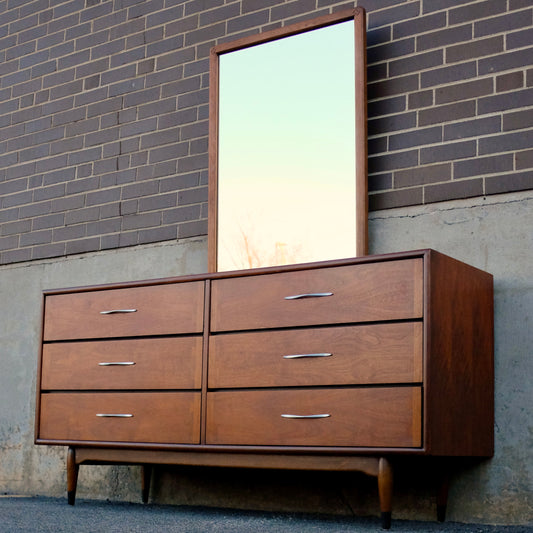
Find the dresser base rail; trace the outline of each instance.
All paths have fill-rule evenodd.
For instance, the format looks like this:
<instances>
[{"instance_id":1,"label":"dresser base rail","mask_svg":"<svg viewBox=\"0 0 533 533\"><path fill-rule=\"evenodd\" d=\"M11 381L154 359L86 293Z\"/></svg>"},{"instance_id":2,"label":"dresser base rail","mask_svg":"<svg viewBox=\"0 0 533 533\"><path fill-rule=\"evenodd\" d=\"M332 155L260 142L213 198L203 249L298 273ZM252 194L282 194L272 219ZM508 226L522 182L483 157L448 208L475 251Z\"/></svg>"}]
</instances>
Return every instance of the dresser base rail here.
<instances>
[{"instance_id":1,"label":"dresser base rail","mask_svg":"<svg viewBox=\"0 0 533 533\"><path fill-rule=\"evenodd\" d=\"M258 468L288 470L344 471L360 472L377 478L382 528L388 530L391 526L393 479L393 468L387 457L329 456L295 455L284 454L273 455L241 453L221 454L205 452L200 453L163 451L111 449L75 447L70 446L67 453L67 492L69 505L74 505L75 501L78 475L80 465L124 464L141 466L141 492L143 504L148 502L153 465L187 465L241 468ZM437 516L439 521L444 521L448 494L448 478L444 475L438 487L437 498Z\"/></svg>"}]
</instances>

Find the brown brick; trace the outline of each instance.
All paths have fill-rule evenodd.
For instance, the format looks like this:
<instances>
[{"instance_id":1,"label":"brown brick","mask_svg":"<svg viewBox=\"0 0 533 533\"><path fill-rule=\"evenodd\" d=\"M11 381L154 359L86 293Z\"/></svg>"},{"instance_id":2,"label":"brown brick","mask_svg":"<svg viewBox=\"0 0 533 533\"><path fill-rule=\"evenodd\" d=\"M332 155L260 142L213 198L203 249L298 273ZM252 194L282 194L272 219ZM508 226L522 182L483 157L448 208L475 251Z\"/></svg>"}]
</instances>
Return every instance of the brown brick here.
<instances>
[{"instance_id":1,"label":"brown brick","mask_svg":"<svg viewBox=\"0 0 533 533\"><path fill-rule=\"evenodd\" d=\"M497 92L502 92L509 91L515 89L524 87L524 75L523 71L519 71L506 74L504 74L496 77L496 88Z\"/></svg>"},{"instance_id":2,"label":"brown brick","mask_svg":"<svg viewBox=\"0 0 533 533\"><path fill-rule=\"evenodd\" d=\"M50 212L64 212L69 210L76 209L83 207L85 198L84 195L79 195L75 196L70 196L53 200L51 204Z\"/></svg>"},{"instance_id":3,"label":"brown brick","mask_svg":"<svg viewBox=\"0 0 533 533\"><path fill-rule=\"evenodd\" d=\"M444 126L444 135L443 137L445 141L456 140L463 138L472 137L494 133L501 131L501 118L498 116L493 116L489 117L458 122L453 124L448 124Z\"/></svg>"},{"instance_id":4,"label":"brown brick","mask_svg":"<svg viewBox=\"0 0 533 533\"><path fill-rule=\"evenodd\" d=\"M512 170L513 168L513 158L512 154L506 154L502 155L485 157L475 157L477 158L461 161L454 162L454 179L476 176L482 176L488 174L499 173Z\"/></svg>"},{"instance_id":5,"label":"brown brick","mask_svg":"<svg viewBox=\"0 0 533 533\"><path fill-rule=\"evenodd\" d=\"M247 13L258 10L273 6L280 3L279 0L242 0L242 12ZM222 1L218 0L217 2L219 5L223 3Z\"/></svg>"},{"instance_id":6,"label":"brown brick","mask_svg":"<svg viewBox=\"0 0 533 533\"><path fill-rule=\"evenodd\" d=\"M435 67L443 64L443 54L442 50L437 50L418 54L405 58L389 62L389 72L390 76L397 76L409 73L410 72L423 70Z\"/></svg>"},{"instance_id":7,"label":"brown brick","mask_svg":"<svg viewBox=\"0 0 533 533\"><path fill-rule=\"evenodd\" d=\"M65 215L62 213L55 214L49 215L33 218L33 223L32 230L40 230L53 228L63 226L65 222Z\"/></svg>"},{"instance_id":8,"label":"brown brick","mask_svg":"<svg viewBox=\"0 0 533 533\"><path fill-rule=\"evenodd\" d=\"M179 223L193 220L197 220L200 216L201 211L199 203L173 209L165 210L163 214L163 224L168 224Z\"/></svg>"},{"instance_id":9,"label":"brown brick","mask_svg":"<svg viewBox=\"0 0 533 533\"><path fill-rule=\"evenodd\" d=\"M0 264L8 264L27 261L31 260L31 251L30 247L25 249L21 249L5 251L0 254Z\"/></svg>"},{"instance_id":10,"label":"brown brick","mask_svg":"<svg viewBox=\"0 0 533 533\"><path fill-rule=\"evenodd\" d=\"M481 98L478 102L478 113L482 114L519 108L533 105L533 87L518 91L514 91L512 97L507 94L502 94Z\"/></svg>"},{"instance_id":11,"label":"brown brick","mask_svg":"<svg viewBox=\"0 0 533 533\"><path fill-rule=\"evenodd\" d=\"M367 49L374 46L380 45L387 42L391 41L392 37L392 27L388 26L381 27L372 29L367 29Z\"/></svg>"},{"instance_id":12,"label":"brown brick","mask_svg":"<svg viewBox=\"0 0 533 533\"><path fill-rule=\"evenodd\" d=\"M173 240L177 238L177 225L169 226L160 227L152 229L144 230L140 230L138 233L138 243L141 244L156 242L159 242L167 240Z\"/></svg>"},{"instance_id":13,"label":"brown brick","mask_svg":"<svg viewBox=\"0 0 533 533\"><path fill-rule=\"evenodd\" d=\"M416 50L421 51L448 45L460 42L470 41L472 38L472 26L470 24L450 28L436 31L421 35L416 38Z\"/></svg>"},{"instance_id":14,"label":"brown brick","mask_svg":"<svg viewBox=\"0 0 533 533\"><path fill-rule=\"evenodd\" d=\"M375 12L371 12L367 15L368 19L368 27L370 28L387 25L395 22L400 19L408 19L416 17L420 14L420 8L418 0L413 2L408 2L398 6L394 5L393 7ZM368 5L372 5L371 1Z\"/></svg>"},{"instance_id":15,"label":"brown brick","mask_svg":"<svg viewBox=\"0 0 533 533\"><path fill-rule=\"evenodd\" d=\"M408 187L446 181L450 180L452 176L452 165L449 163L443 163L441 164L419 167L394 172L394 180L395 186L399 188Z\"/></svg>"},{"instance_id":16,"label":"brown brick","mask_svg":"<svg viewBox=\"0 0 533 533\"><path fill-rule=\"evenodd\" d=\"M502 52L504 48L503 36L497 36L484 39L479 39L471 42L453 46L446 47L446 63L452 63L495 54Z\"/></svg>"},{"instance_id":17,"label":"brown brick","mask_svg":"<svg viewBox=\"0 0 533 533\"><path fill-rule=\"evenodd\" d=\"M533 109L526 109L513 113L508 113L503 115L503 130L508 131L533 127Z\"/></svg>"},{"instance_id":18,"label":"brown brick","mask_svg":"<svg viewBox=\"0 0 533 533\"><path fill-rule=\"evenodd\" d=\"M369 210L372 211L408 206L420 204L423 202L423 190L421 186L416 188L412 188L373 194L369 195Z\"/></svg>"},{"instance_id":19,"label":"brown brick","mask_svg":"<svg viewBox=\"0 0 533 533\"><path fill-rule=\"evenodd\" d=\"M159 226L161 222L161 214L158 212L151 212L142 214L128 215L124 216L122 220L122 230L142 229L157 226Z\"/></svg>"},{"instance_id":20,"label":"brown brick","mask_svg":"<svg viewBox=\"0 0 533 533\"><path fill-rule=\"evenodd\" d=\"M367 91L368 98L369 100L391 96L408 92L419 90L418 74L414 75L409 75L368 84Z\"/></svg>"},{"instance_id":21,"label":"brown brick","mask_svg":"<svg viewBox=\"0 0 533 533\"><path fill-rule=\"evenodd\" d=\"M103 235L109 233L116 233L120 231L122 223L122 219L120 217L116 217L87 224L87 231L86 236Z\"/></svg>"},{"instance_id":22,"label":"brown brick","mask_svg":"<svg viewBox=\"0 0 533 533\"><path fill-rule=\"evenodd\" d=\"M434 30L446 26L446 12L441 12L423 16L419 16L413 19L401 22L394 23L393 28L393 38L396 40L406 37Z\"/></svg>"},{"instance_id":23,"label":"brown brick","mask_svg":"<svg viewBox=\"0 0 533 533\"><path fill-rule=\"evenodd\" d=\"M376 174L369 176L368 181L368 188L369 192L373 192L383 190L391 189L393 181L393 173L386 173L384 174Z\"/></svg>"},{"instance_id":24,"label":"brown brick","mask_svg":"<svg viewBox=\"0 0 533 533\"><path fill-rule=\"evenodd\" d=\"M493 82L492 78L486 78L469 82L450 85L435 90L435 104L441 104L473 98L487 95L493 93Z\"/></svg>"},{"instance_id":25,"label":"brown brick","mask_svg":"<svg viewBox=\"0 0 533 533\"><path fill-rule=\"evenodd\" d=\"M468 5L463 7L449 10L449 15L448 22L450 25L478 19L487 18L492 15L496 15L505 11L506 7L505 3L500 0L486 0L486 1Z\"/></svg>"},{"instance_id":26,"label":"brown brick","mask_svg":"<svg viewBox=\"0 0 533 533\"><path fill-rule=\"evenodd\" d=\"M420 163L424 164L461 159L476 156L476 141L465 141L463 142L458 142L425 148L422 148L420 152Z\"/></svg>"},{"instance_id":27,"label":"brown brick","mask_svg":"<svg viewBox=\"0 0 533 533\"><path fill-rule=\"evenodd\" d=\"M483 181L480 177L479 179L463 180L440 184L424 186L424 203L430 203L448 200L459 199L480 196L483 194Z\"/></svg>"},{"instance_id":28,"label":"brown brick","mask_svg":"<svg viewBox=\"0 0 533 533\"><path fill-rule=\"evenodd\" d=\"M418 163L418 150L411 150L402 152L395 153L369 158L368 165L368 169L369 173L381 172L416 166Z\"/></svg>"},{"instance_id":29,"label":"brown brick","mask_svg":"<svg viewBox=\"0 0 533 533\"><path fill-rule=\"evenodd\" d=\"M533 168L533 150L524 150L526 151L517 152L515 155L515 161L516 169L519 170L530 168Z\"/></svg>"},{"instance_id":30,"label":"brown brick","mask_svg":"<svg viewBox=\"0 0 533 533\"><path fill-rule=\"evenodd\" d=\"M28 232L31 230L32 224L31 220L21 220L2 224L1 229L0 235L5 236L14 235Z\"/></svg>"},{"instance_id":31,"label":"brown brick","mask_svg":"<svg viewBox=\"0 0 533 533\"><path fill-rule=\"evenodd\" d=\"M372 119L368 121L368 134L369 136L382 134L398 130L407 129L415 127L417 121L415 112L410 112L408 113L404 113L393 115L391 115L381 118Z\"/></svg>"},{"instance_id":32,"label":"brown brick","mask_svg":"<svg viewBox=\"0 0 533 533\"><path fill-rule=\"evenodd\" d=\"M188 151L188 145L187 141L182 143L172 144L159 148L154 148L149 151L149 163L152 164L174 159L180 158L187 155ZM180 172L188 170L185 169L180 169ZM207 167L207 160L205 163L205 167ZM181 158L179 161L183 161ZM185 163L181 163L182 165Z\"/></svg>"},{"instance_id":33,"label":"brown brick","mask_svg":"<svg viewBox=\"0 0 533 533\"><path fill-rule=\"evenodd\" d=\"M478 67L478 71L479 75L483 75L522 67L526 67L530 65L533 52L533 47L529 48L501 54L491 57L479 60Z\"/></svg>"},{"instance_id":34,"label":"brown brick","mask_svg":"<svg viewBox=\"0 0 533 533\"><path fill-rule=\"evenodd\" d=\"M262 25L268 23L270 15L269 11L265 8L264 10L252 13L235 18L227 22L227 28L228 34L239 32L249 28Z\"/></svg>"},{"instance_id":35,"label":"brown brick","mask_svg":"<svg viewBox=\"0 0 533 533\"><path fill-rule=\"evenodd\" d=\"M184 238L198 236L207 234L207 220L201 220L183 223L178 226L178 238Z\"/></svg>"},{"instance_id":36,"label":"brown brick","mask_svg":"<svg viewBox=\"0 0 533 533\"><path fill-rule=\"evenodd\" d=\"M120 187L115 187L117 188L113 188L97 191L86 195L86 206L90 206L108 203L111 202L120 200L121 191Z\"/></svg>"},{"instance_id":37,"label":"brown brick","mask_svg":"<svg viewBox=\"0 0 533 533\"><path fill-rule=\"evenodd\" d=\"M487 18L474 23L474 37L478 37L500 33L501 33L527 26L533 24L533 16L531 10L505 14L500 16Z\"/></svg>"},{"instance_id":38,"label":"brown brick","mask_svg":"<svg viewBox=\"0 0 533 533\"><path fill-rule=\"evenodd\" d=\"M83 253L100 250L100 237L92 237L94 238L80 239L72 241L66 243L66 255L72 254Z\"/></svg>"},{"instance_id":39,"label":"brown brick","mask_svg":"<svg viewBox=\"0 0 533 533\"><path fill-rule=\"evenodd\" d=\"M486 190L486 194L496 194L505 192L525 190L533 189L533 171L532 171L509 174L487 178L485 186Z\"/></svg>"},{"instance_id":40,"label":"brown brick","mask_svg":"<svg viewBox=\"0 0 533 533\"><path fill-rule=\"evenodd\" d=\"M441 125L436 127L424 128L418 128L412 131L399 133L389 137L389 150L400 150L424 145L437 143L442 141L442 129Z\"/></svg>"},{"instance_id":41,"label":"brown brick","mask_svg":"<svg viewBox=\"0 0 533 533\"><path fill-rule=\"evenodd\" d=\"M418 126L424 126L448 122L459 119L461 119L475 116L476 110L476 104L475 100L470 100L468 101L449 104L423 109L418 112Z\"/></svg>"},{"instance_id":42,"label":"brown brick","mask_svg":"<svg viewBox=\"0 0 533 533\"><path fill-rule=\"evenodd\" d=\"M477 73L476 62L468 62L423 72L421 74L421 88L426 88L431 86L444 84L466 79L470 79L475 77Z\"/></svg>"},{"instance_id":43,"label":"brown brick","mask_svg":"<svg viewBox=\"0 0 533 533\"><path fill-rule=\"evenodd\" d=\"M35 246L32 250L32 259L41 259L55 257L63 256L65 253L65 243L56 243L54 244L50 244L39 246Z\"/></svg>"},{"instance_id":44,"label":"brown brick","mask_svg":"<svg viewBox=\"0 0 533 533\"><path fill-rule=\"evenodd\" d=\"M386 152L388 148L388 138L385 136L381 137L368 139L368 155L371 156L376 155L383 152Z\"/></svg>"},{"instance_id":45,"label":"brown brick","mask_svg":"<svg viewBox=\"0 0 533 533\"><path fill-rule=\"evenodd\" d=\"M385 61L413 53L415 49L415 42L413 38L409 38L398 41L391 42L368 48L367 53L367 60L369 64Z\"/></svg>"},{"instance_id":46,"label":"brown brick","mask_svg":"<svg viewBox=\"0 0 533 533\"><path fill-rule=\"evenodd\" d=\"M52 242L52 230L44 230L42 231L38 231L25 234L20 236L20 246L22 247L48 243Z\"/></svg>"}]
</instances>

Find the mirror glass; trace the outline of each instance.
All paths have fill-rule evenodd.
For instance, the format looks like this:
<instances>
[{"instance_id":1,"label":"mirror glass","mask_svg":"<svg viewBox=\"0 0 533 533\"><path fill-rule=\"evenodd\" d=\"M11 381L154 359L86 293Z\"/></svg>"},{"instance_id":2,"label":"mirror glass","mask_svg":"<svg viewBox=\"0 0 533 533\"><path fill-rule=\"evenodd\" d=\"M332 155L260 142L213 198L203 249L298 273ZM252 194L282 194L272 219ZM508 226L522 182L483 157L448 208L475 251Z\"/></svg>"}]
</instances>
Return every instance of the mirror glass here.
<instances>
[{"instance_id":1,"label":"mirror glass","mask_svg":"<svg viewBox=\"0 0 533 533\"><path fill-rule=\"evenodd\" d=\"M253 268L356 256L356 127L355 114L356 90L354 23L353 19L224 53L218 54L218 105L216 271Z\"/></svg>"}]
</instances>

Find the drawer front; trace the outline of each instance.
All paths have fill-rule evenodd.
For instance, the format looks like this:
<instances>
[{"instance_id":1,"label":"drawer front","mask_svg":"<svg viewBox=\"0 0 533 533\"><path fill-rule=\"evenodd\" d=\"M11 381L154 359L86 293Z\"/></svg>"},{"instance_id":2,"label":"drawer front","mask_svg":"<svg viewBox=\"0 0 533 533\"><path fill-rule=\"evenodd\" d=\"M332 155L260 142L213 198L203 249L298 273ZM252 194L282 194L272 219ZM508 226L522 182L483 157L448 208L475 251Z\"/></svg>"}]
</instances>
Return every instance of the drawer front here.
<instances>
[{"instance_id":1,"label":"drawer front","mask_svg":"<svg viewBox=\"0 0 533 533\"><path fill-rule=\"evenodd\" d=\"M290 330L266 331L218 335L210 337L209 388L228 388L366 384L422 382L422 323L399 323Z\"/></svg>"},{"instance_id":2,"label":"drawer front","mask_svg":"<svg viewBox=\"0 0 533 533\"><path fill-rule=\"evenodd\" d=\"M175 338L143 339L56 343L43 345L41 390L65 390L132 389L199 389L201 385L202 359L202 337L177 337Z\"/></svg>"},{"instance_id":3,"label":"drawer front","mask_svg":"<svg viewBox=\"0 0 533 533\"><path fill-rule=\"evenodd\" d=\"M212 287L212 306L211 331L225 331L358 322L371 322L376 321L421 318L423 310L423 259L411 259L274 274L214 280ZM302 295L330 294L327 296L302 296Z\"/></svg>"},{"instance_id":4,"label":"drawer front","mask_svg":"<svg viewBox=\"0 0 533 533\"><path fill-rule=\"evenodd\" d=\"M164 285L85 292L46 296L45 304L44 340L59 340L171 334L202 332L203 326L204 282L190 282Z\"/></svg>"},{"instance_id":5,"label":"drawer front","mask_svg":"<svg viewBox=\"0 0 533 533\"><path fill-rule=\"evenodd\" d=\"M208 393L206 444L229 445L329 446L370 447L421 447L421 387L383 388L375 388L242 391L221 391ZM301 416L330 415L322 418L286 418L281 415Z\"/></svg>"},{"instance_id":6,"label":"drawer front","mask_svg":"<svg viewBox=\"0 0 533 533\"><path fill-rule=\"evenodd\" d=\"M200 436L200 392L154 393L140 393L51 393L41 395L41 411L39 437L46 440L152 443L198 444ZM107 416L96 416L100 415L132 415L127 417Z\"/></svg>"}]
</instances>

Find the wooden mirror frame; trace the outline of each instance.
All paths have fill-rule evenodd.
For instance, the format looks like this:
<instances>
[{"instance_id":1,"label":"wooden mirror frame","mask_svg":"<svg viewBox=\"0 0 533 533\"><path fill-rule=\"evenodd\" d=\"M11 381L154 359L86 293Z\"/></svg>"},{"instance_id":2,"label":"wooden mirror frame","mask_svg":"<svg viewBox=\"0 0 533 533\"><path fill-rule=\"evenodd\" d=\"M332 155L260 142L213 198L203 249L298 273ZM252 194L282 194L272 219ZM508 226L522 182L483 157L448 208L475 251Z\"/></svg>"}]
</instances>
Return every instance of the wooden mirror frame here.
<instances>
[{"instance_id":1,"label":"wooden mirror frame","mask_svg":"<svg viewBox=\"0 0 533 533\"><path fill-rule=\"evenodd\" d=\"M366 54L366 15L363 8L350 9L245 37L212 47L210 54L209 127L209 145L208 210L208 272L217 272L218 244L218 174L219 108L219 55L246 48L350 20L354 20L355 72L355 209L356 240L355 247L357 257L368 254L368 200L367 167Z\"/></svg>"}]
</instances>

